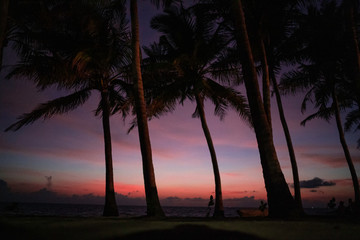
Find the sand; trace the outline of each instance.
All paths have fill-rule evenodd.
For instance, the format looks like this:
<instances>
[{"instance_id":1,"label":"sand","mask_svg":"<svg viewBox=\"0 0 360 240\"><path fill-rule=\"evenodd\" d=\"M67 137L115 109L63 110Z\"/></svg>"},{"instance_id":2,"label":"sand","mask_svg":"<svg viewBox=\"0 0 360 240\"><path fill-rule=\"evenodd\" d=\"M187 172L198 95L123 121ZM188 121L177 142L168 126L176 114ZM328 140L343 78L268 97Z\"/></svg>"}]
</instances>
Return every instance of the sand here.
<instances>
[{"instance_id":1,"label":"sand","mask_svg":"<svg viewBox=\"0 0 360 240\"><path fill-rule=\"evenodd\" d=\"M282 220L276 220L262 217L237 218L218 220L199 218L169 218L159 219L137 218L112 218L50 217L2 216L0 219L0 239L64 239L68 240L75 239L80 240L85 239L123 239L127 240L136 239L155 239L159 240L164 239L180 239L184 240L199 239L246 239L250 240L265 239L290 239L294 240L299 239L339 239L343 240L360 239L360 219L314 218L307 217L302 219Z\"/></svg>"}]
</instances>

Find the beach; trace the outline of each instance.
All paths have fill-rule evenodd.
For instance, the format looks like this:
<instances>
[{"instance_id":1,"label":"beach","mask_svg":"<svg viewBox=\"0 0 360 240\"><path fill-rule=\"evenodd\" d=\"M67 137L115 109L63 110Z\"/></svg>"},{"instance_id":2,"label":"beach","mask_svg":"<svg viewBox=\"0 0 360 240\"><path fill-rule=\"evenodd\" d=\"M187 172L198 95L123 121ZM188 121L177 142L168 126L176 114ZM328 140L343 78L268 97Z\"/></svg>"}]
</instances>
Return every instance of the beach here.
<instances>
[{"instance_id":1,"label":"beach","mask_svg":"<svg viewBox=\"0 0 360 240\"><path fill-rule=\"evenodd\" d=\"M359 219L336 218L322 217L307 217L299 219L289 219L285 220L277 219L270 219L266 217L226 218L222 219L202 218L181 218L177 217L169 218L153 219L144 217L128 218L81 217L24 216L2 216L0 219L0 225L1 239L119 239L208 239L289 239L296 240L305 239L309 240L314 239L359 239L360 226Z\"/></svg>"}]
</instances>

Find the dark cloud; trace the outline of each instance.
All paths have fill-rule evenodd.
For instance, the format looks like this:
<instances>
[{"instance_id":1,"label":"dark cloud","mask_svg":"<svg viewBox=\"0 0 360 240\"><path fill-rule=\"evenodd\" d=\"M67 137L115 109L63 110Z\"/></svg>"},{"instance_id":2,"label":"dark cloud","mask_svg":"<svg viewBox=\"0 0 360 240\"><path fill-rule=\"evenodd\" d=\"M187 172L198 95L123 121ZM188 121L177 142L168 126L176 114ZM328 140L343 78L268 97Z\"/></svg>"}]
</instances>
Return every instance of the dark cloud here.
<instances>
[{"instance_id":1,"label":"dark cloud","mask_svg":"<svg viewBox=\"0 0 360 240\"><path fill-rule=\"evenodd\" d=\"M95 195L91 193L83 195L63 195L45 188L39 190L34 192L26 193L16 192L12 192L8 185L6 181L0 179L0 202L22 202L45 203L60 203L83 204L104 204L105 199L104 196ZM136 206L140 205L142 206L146 204L145 198L131 198L125 195L120 194L116 192L116 198L118 205L129 205Z\"/></svg>"},{"instance_id":2,"label":"dark cloud","mask_svg":"<svg viewBox=\"0 0 360 240\"><path fill-rule=\"evenodd\" d=\"M208 200L200 197L192 198L182 198L175 196L171 196L163 199L160 199L162 205L165 206L198 206L200 207L207 206L208 202Z\"/></svg>"},{"instance_id":3,"label":"dark cloud","mask_svg":"<svg viewBox=\"0 0 360 240\"><path fill-rule=\"evenodd\" d=\"M324 181L323 179L316 177L310 180L308 180L300 181L300 187L303 188L316 188L324 186L335 186L336 184L335 182L329 181Z\"/></svg>"},{"instance_id":4,"label":"dark cloud","mask_svg":"<svg viewBox=\"0 0 360 240\"><path fill-rule=\"evenodd\" d=\"M321 153L323 154L315 153L303 153L301 154L303 158L308 159L312 160L310 161L318 162L324 164L333 168L338 168L347 166L347 162L345 161L344 156L342 152L338 152L340 153L333 154L329 154ZM360 161L360 157L358 156L353 156L352 160L353 160L354 163L359 163Z\"/></svg>"},{"instance_id":5,"label":"dark cloud","mask_svg":"<svg viewBox=\"0 0 360 240\"><path fill-rule=\"evenodd\" d=\"M29 193L24 193L12 192L5 181L0 179L0 202L23 202L46 203L60 203L83 204L90 204L103 205L105 200L103 196L95 195L92 193L81 195L73 194L75 195L63 195L45 188ZM162 206L183 206L206 207L208 204L209 199L200 197L190 198L182 198L175 196L171 196L166 198L160 199ZM261 199L257 199L253 196L240 198L224 199L224 207L258 207ZM144 197L131 197L127 195L116 193L116 200L118 205L131 206L146 206L146 201Z\"/></svg>"},{"instance_id":6,"label":"dark cloud","mask_svg":"<svg viewBox=\"0 0 360 240\"><path fill-rule=\"evenodd\" d=\"M5 180L0 179L0 197L3 196L9 195L11 192L11 190L7 184L7 182L3 181Z\"/></svg>"},{"instance_id":7,"label":"dark cloud","mask_svg":"<svg viewBox=\"0 0 360 240\"><path fill-rule=\"evenodd\" d=\"M172 196L172 197L165 198L160 200L162 205L165 206L192 206L203 207L208 205L209 199L205 199L200 197L192 198L181 198L176 196ZM258 207L260 203L261 200L266 201L263 199L257 199L256 200L254 196L247 197L249 196L244 196L246 197L238 198L224 199L223 202L225 207L246 207L244 208L251 207Z\"/></svg>"},{"instance_id":8,"label":"dark cloud","mask_svg":"<svg viewBox=\"0 0 360 240\"><path fill-rule=\"evenodd\" d=\"M163 200L170 201L177 201L182 199L178 197L168 197Z\"/></svg>"},{"instance_id":9,"label":"dark cloud","mask_svg":"<svg viewBox=\"0 0 360 240\"><path fill-rule=\"evenodd\" d=\"M259 207L260 203L261 200L265 202L267 201L263 199L255 199L254 195L249 197L247 196L244 197L240 198L224 199L224 205L233 207L250 208L255 207Z\"/></svg>"}]
</instances>

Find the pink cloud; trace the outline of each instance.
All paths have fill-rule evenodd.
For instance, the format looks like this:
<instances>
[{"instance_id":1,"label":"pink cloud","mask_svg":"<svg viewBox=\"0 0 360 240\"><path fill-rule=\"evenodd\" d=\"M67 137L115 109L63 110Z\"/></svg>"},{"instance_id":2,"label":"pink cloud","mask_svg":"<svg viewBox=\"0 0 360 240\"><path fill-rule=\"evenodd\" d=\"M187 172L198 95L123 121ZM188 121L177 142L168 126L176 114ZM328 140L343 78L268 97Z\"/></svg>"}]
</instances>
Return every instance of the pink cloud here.
<instances>
[{"instance_id":1,"label":"pink cloud","mask_svg":"<svg viewBox=\"0 0 360 240\"><path fill-rule=\"evenodd\" d=\"M303 153L301 154L304 159L308 159L308 160L316 162L329 166L333 168L338 168L348 166L346 161L345 156L340 153L336 154L330 154L322 153L324 154L308 153ZM353 163L360 163L360 157L356 156L352 157Z\"/></svg>"},{"instance_id":2,"label":"pink cloud","mask_svg":"<svg viewBox=\"0 0 360 240\"><path fill-rule=\"evenodd\" d=\"M237 172L222 172L221 175L229 177L240 177L244 175L244 174Z\"/></svg>"}]
</instances>

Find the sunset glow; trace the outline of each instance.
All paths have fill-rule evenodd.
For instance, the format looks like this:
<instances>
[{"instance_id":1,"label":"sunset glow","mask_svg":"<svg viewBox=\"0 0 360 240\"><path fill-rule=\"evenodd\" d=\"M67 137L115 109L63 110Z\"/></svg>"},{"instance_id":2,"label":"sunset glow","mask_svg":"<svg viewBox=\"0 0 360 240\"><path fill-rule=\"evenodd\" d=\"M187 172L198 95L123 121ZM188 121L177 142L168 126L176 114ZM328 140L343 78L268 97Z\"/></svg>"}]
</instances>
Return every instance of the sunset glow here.
<instances>
[{"instance_id":1,"label":"sunset glow","mask_svg":"<svg viewBox=\"0 0 360 240\"><path fill-rule=\"evenodd\" d=\"M32 193L44 190L69 198L74 195L93 197L104 196L105 182L104 147L101 119L93 115L100 97L96 94L92 95L89 101L82 107L65 115L57 116L45 121L38 121L15 132L2 132L20 115L31 110L38 104L66 94L53 89L38 93L34 85L25 79L3 80L5 72L1 72L0 80L0 177L13 194ZM174 112L150 121L149 125L154 165L159 196L164 204L203 205L215 191L213 171L209 152L199 119L191 117L195 109L195 104L186 100L183 105L179 105ZM295 150L301 182L319 178L326 184L302 188L302 196L305 207L319 206L326 207L326 203L333 197L345 201L349 198L353 198L353 190L349 170L339 140L334 120L327 122L320 120L313 120L304 127L299 124L306 116L301 114L301 95L287 96L284 107ZM223 121L213 115L214 107L209 101L205 105L206 116L217 154L221 177L224 206L240 206L246 204L257 207L260 200L266 200L266 194L258 150L254 132L234 111L230 110ZM119 204L141 203L145 198L140 149L136 128L127 135L132 115L124 122L120 115L111 116L112 147L114 171L115 191L124 201ZM276 105L275 99L272 99L272 114L274 141L280 163L290 189L293 194L291 168L287 148ZM158 36L149 29L148 21L156 9L143 0L140 11L142 45L147 45ZM360 151L356 147L357 133L348 132L346 136L357 172L360 173ZM14 55L9 49L5 49L4 58L7 64L15 62ZM312 109L308 109L306 114L310 114ZM199 203L195 202L200 199L205 201Z\"/></svg>"}]
</instances>

